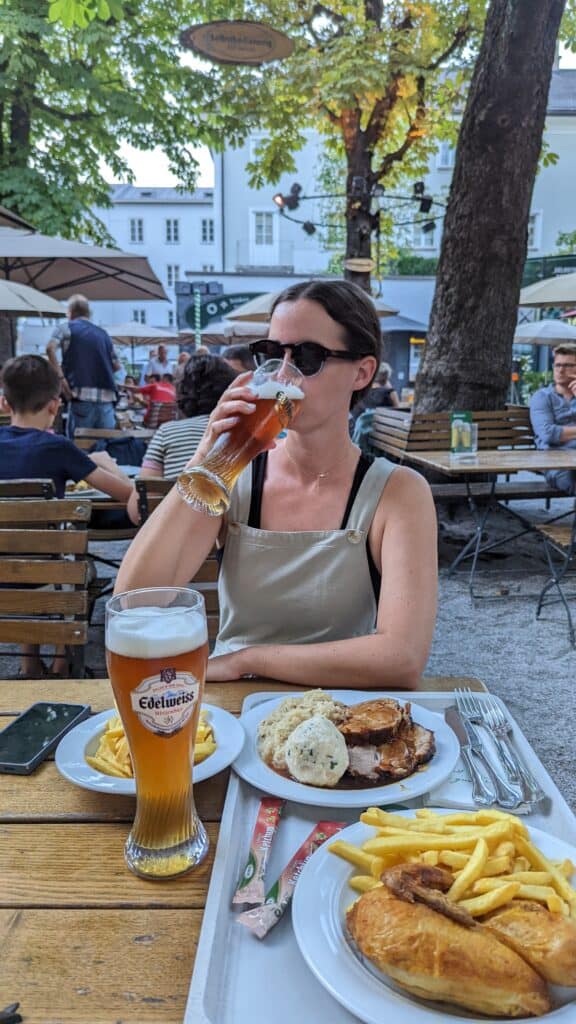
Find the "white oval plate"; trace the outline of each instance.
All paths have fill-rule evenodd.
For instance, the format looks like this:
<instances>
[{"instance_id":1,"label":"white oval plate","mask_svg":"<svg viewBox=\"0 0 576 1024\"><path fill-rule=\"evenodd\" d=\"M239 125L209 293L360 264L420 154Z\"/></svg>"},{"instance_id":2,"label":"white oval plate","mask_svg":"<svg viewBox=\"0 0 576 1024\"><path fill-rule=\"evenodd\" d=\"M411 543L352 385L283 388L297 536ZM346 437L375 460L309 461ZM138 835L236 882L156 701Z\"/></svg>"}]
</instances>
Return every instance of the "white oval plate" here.
<instances>
[{"instance_id":1,"label":"white oval plate","mask_svg":"<svg viewBox=\"0 0 576 1024\"><path fill-rule=\"evenodd\" d=\"M406 778L386 785L346 790L310 786L282 776L266 765L258 753L256 743L258 726L285 698L263 701L240 718L246 732L246 741L233 766L238 775L255 787L275 796L296 802L324 807L365 807L369 805L381 806L392 803L403 803L431 790L445 780L449 776L459 757L459 745L455 735L441 716L410 702L413 721L435 732L436 752L430 762ZM328 691L333 698L349 705L372 699L378 699L379 694L374 692L346 691Z\"/></svg>"},{"instance_id":2,"label":"white oval plate","mask_svg":"<svg viewBox=\"0 0 576 1024\"><path fill-rule=\"evenodd\" d=\"M86 762L85 755L94 755L108 720L117 714L113 708L92 717L81 723L64 737L57 748L55 758L57 768L66 779L82 788L108 793L134 796L136 792L134 779L115 777L97 771ZM223 709L207 704L202 704L202 709L207 711L215 736L217 748L211 755L194 768L193 774L194 784L210 778L230 765L242 748L245 736L243 728L238 719Z\"/></svg>"},{"instance_id":3,"label":"white oval plate","mask_svg":"<svg viewBox=\"0 0 576 1024\"><path fill-rule=\"evenodd\" d=\"M358 895L347 884L349 877L358 872L352 865L329 852L330 841L316 851L304 867L295 890L292 908L292 922L297 943L306 962L316 977L335 999L366 1024L381 1024L386 1021L408 1024L453 1024L501 1024L502 1018L479 1017L446 1004L420 1001L397 988L375 966L355 952L346 936L345 925L345 911ZM576 859L576 850L556 837L534 828L529 828L531 839L546 856L556 859ZM566 1023L576 1020L576 989L551 989L554 994L571 1001L538 1019ZM374 828L359 822L341 831L336 838L359 845L375 834ZM441 814L452 813L444 808L435 812ZM403 816L412 816L414 811L404 811Z\"/></svg>"}]
</instances>

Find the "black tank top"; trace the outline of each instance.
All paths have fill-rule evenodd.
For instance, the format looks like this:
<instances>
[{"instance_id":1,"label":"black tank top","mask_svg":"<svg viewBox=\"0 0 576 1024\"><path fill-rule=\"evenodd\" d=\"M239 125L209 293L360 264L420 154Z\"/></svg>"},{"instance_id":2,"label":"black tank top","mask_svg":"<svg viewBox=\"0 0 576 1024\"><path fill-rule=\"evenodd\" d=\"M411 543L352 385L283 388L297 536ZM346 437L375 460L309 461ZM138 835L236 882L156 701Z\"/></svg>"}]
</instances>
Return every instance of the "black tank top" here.
<instances>
[{"instance_id":1,"label":"black tank top","mask_svg":"<svg viewBox=\"0 0 576 1024\"><path fill-rule=\"evenodd\" d=\"M268 451L263 451L252 461L252 482L251 499L248 522L248 526L260 530L262 497L267 468ZM346 530L353 504L365 475L373 461L361 453L355 472L343 517L339 530ZM375 599L378 604L380 594L381 576L374 562L370 549L369 541L367 538L366 551L370 576Z\"/></svg>"}]
</instances>

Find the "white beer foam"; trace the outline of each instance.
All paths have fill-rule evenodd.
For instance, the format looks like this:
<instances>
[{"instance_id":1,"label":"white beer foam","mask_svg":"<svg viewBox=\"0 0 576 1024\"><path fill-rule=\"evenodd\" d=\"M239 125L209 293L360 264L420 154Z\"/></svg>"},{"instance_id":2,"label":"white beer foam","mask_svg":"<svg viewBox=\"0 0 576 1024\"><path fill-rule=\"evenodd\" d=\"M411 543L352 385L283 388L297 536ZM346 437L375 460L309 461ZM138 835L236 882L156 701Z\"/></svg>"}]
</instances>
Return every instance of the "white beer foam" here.
<instances>
[{"instance_id":1,"label":"white beer foam","mask_svg":"<svg viewBox=\"0 0 576 1024\"><path fill-rule=\"evenodd\" d=\"M256 399L275 399L279 392L287 396L287 398L296 400L304 398L304 393L296 384L285 382L270 380L257 385L253 382L249 382L248 387L254 392Z\"/></svg>"},{"instance_id":2,"label":"white beer foam","mask_svg":"<svg viewBox=\"0 0 576 1024\"><path fill-rule=\"evenodd\" d=\"M123 610L111 616L108 621L106 635L106 645L111 652L125 657L149 659L176 656L194 650L207 642L207 631L205 618L198 610L179 607L171 608L150 606Z\"/></svg>"}]
</instances>

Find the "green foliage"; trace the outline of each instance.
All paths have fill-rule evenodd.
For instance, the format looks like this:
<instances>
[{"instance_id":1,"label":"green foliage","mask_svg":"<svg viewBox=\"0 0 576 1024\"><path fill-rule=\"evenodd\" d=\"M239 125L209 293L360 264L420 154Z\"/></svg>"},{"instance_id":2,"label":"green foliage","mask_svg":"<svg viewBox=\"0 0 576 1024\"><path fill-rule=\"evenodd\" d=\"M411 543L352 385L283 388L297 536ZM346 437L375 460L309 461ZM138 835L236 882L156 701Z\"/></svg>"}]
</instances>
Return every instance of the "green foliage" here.
<instances>
[{"instance_id":1,"label":"green foliage","mask_svg":"<svg viewBox=\"0 0 576 1024\"><path fill-rule=\"evenodd\" d=\"M417 255L405 250L400 250L397 257L389 261L386 271L389 276L433 276L437 273L438 261L438 257L424 257Z\"/></svg>"},{"instance_id":2,"label":"green foliage","mask_svg":"<svg viewBox=\"0 0 576 1024\"><path fill-rule=\"evenodd\" d=\"M559 232L556 241L556 251L561 254L571 255L576 251L576 230L569 232Z\"/></svg>"}]
</instances>

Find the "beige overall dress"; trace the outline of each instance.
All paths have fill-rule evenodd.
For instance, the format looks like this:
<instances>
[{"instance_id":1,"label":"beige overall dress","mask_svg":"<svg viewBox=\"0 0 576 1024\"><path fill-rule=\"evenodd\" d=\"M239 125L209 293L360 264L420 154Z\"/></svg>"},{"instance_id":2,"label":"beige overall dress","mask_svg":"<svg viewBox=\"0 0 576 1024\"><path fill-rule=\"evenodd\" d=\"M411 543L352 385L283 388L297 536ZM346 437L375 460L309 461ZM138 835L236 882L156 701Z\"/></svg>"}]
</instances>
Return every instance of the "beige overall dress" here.
<instances>
[{"instance_id":1,"label":"beige overall dress","mask_svg":"<svg viewBox=\"0 0 576 1024\"><path fill-rule=\"evenodd\" d=\"M228 518L227 534L219 579L220 628L213 655L225 654L251 645L325 642L370 634L375 630L377 607L367 554L368 533L384 488L396 465L378 457L368 468L357 492L344 529L325 531L283 532L257 529L248 525L252 485L252 466L243 472L233 493Z\"/></svg>"}]
</instances>

